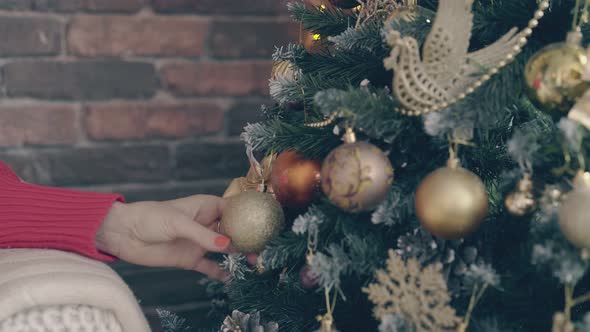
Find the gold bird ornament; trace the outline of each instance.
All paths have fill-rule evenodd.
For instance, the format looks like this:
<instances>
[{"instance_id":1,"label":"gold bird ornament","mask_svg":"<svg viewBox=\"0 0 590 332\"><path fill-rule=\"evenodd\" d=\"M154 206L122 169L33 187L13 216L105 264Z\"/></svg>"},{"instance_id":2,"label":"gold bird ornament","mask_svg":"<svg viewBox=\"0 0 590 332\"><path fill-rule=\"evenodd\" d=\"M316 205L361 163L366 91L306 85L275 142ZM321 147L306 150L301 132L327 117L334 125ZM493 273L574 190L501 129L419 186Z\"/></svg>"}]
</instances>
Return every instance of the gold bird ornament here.
<instances>
[{"instance_id":1,"label":"gold bird ornament","mask_svg":"<svg viewBox=\"0 0 590 332\"><path fill-rule=\"evenodd\" d=\"M400 32L393 29L390 24L386 24L386 41L392 48L390 56L384 60L385 68L394 70L393 92L403 107L395 110L407 115L416 116L443 109L466 97L480 87L502 68L512 61L526 43L533 30L538 24L538 20L544 16L544 12L549 6L549 2L545 0L541 1L533 19L529 23L528 27L519 32L515 27L488 47L469 53L469 46L473 24L473 16L472 7L474 0L440 0L435 20L420 55L419 42L414 37L402 36Z\"/></svg>"}]
</instances>

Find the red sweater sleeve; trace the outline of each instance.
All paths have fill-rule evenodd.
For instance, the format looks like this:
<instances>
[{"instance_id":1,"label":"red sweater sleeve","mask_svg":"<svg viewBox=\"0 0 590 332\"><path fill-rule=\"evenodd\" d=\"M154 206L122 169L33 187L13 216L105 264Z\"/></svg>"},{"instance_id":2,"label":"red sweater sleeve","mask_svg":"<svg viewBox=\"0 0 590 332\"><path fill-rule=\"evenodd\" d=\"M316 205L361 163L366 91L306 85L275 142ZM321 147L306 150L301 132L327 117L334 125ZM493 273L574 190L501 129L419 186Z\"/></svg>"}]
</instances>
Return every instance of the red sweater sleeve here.
<instances>
[{"instance_id":1,"label":"red sweater sleeve","mask_svg":"<svg viewBox=\"0 0 590 332\"><path fill-rule=\"evenodd\" d=\"M43 248L56 249L75 252L91 258L106 261L114 261L116 258L98 251L94 243L94 237L100 225L113 204L117 201L125 201L121 195L86 192L34 185L23 182L4 164L0 161L0 248Z\"/></svg>"}]
</instances>

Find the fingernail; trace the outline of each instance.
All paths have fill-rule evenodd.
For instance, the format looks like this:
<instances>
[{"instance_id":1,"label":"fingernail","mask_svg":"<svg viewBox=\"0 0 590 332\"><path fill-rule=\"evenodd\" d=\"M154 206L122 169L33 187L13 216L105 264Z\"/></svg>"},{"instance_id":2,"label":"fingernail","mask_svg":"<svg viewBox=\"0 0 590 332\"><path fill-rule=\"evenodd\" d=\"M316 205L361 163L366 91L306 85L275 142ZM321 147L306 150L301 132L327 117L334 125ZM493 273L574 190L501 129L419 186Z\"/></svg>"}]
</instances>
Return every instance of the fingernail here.
<instances>
[{"instance_id":1,"label":"fingernail","mask_svg":"<svg viewBox=\"0 0 590 332\"><path fill-rule=\"evenodd\" d=\"M217 236L214 241L215 246L219 247L220 248L224 248L228 246L230 244L231 240L231 239L225 236L221 235L219 236Z\"/></svg>"}]
</instances>

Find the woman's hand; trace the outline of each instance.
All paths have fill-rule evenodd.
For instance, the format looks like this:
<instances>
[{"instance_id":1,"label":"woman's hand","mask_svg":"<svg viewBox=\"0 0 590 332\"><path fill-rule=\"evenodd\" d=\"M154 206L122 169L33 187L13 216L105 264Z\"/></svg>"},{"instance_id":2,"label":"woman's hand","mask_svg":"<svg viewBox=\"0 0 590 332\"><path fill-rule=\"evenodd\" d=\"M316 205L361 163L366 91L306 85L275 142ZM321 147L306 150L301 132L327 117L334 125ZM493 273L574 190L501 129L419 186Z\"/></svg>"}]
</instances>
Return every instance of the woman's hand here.
<instances>
[{"instance_id":1,"label":"woman's hand","mask_svg":"<svg viewBox=\"0 0 590 332\"><path fill-rule=\"evenodd\" d=\"M218 221L221 217L225 201L221 198L215 196L197 195L180 199L163 202L142 202L126 204L120 203L115 203L106 217L96 235L95 240L98 249L131 263L148 266L160 266L175 267L198 271L213 279L224 280L227 276L217 263L204 257L207 252L228 252L231 239L215 232Z\"/></svg>"}]
</instances>

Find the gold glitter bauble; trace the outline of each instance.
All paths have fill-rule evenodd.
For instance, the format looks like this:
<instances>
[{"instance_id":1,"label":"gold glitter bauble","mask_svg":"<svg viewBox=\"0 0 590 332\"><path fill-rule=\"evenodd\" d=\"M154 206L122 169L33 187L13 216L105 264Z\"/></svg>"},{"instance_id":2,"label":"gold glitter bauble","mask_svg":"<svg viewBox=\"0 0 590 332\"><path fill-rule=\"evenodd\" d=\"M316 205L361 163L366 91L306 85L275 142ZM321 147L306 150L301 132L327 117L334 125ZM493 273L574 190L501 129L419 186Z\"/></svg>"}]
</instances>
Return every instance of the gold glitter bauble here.
<instances>
[{"instance_id":1,"label":"gold glitter bauble","mask_svg":"<svg viewBox=\"0 0 590 332\"><path fill-rule=\"evenodd\" d=\"M394 21L402 20L406 22L409 22L415 20L418 16L419 14L417 10L417 7L413 7L401 6L391 12L386 20L386 22L390 23Z\"/></svg>"},{"instance_id":2,"label":"gold glitter bauble","mask_svg":"<svg viewBox=\"0 0 590 332\"><path fill-rule=\"evenodd\" d=\"M294 69L293 64L289 61L283 60L274 62L271 74L271 79L275 80L280 77L293 80L297 79L299 75Z\"/></svg>"},{"instance_id":3,"label":"gold glitter bauble","mask_svg":"<svg viewBox=\"0 0 590 332\"><path fill-rule=\"evenodd\" d=\"M590 130L590 89L584 93L585 94L578 99L575 104L571 110L568 114L569 119L577 122L585 127Z\"/></svg>"},{"instance_id":4,"label":"gold glitter bauble","mask_svg":"<svg viewBox=\"0 0 590 332\"><path fill-rule=\"evenodd\" d=\"M528 214L535 210L536 206L536 202L532 191L533 189L533 183L530 175L526 174L519 182L517 190L508 195L505 200L505 204L506 208L510 214L517 216L523 216Z\"/></svg>"},{"instance_id":5,"label":"gold glitter bauble","mask_svg":"<svg viewBox=\"0 0 590 332\"><path fill-rule=\"evenodd\" d=\"M416 213L423 227L435 236L448 240L461 238L475 231L486 217L488 209L488 196L484 185L478 176L464 168L458 167L443 167L431 173L422 181L415 194L415 203Z\"/></svg>"},{"instance_id":6,"label":"gold glitter bauble","mask_svg":"<svg viewBox=\"0 0 590 332\"><path fill-rule=\"evenodd\" d=\"M247 191L228 198L221 221L221 226L223 233L229 236L232 240L232 245L241 252L246 253L257 253L263 250L270 240L278 236L285 224L285 219L283 211L279 203L275 200L271 194L263 193L255 191Z\"/></svg>"},{"instance_id":7,"label":"gold glitter bauble","mask_svg":"<svg viewBox=\"0 0 590 332\"><path fill-rule=\"evenodd\" d=\"M345 143L331 152L323 163L321 171L321 184L323 192L327 195L331 202L345 211L354 212L367 211L376 208L386 197L393 181L394 171L389 159L379 148L367 142Z\"/></svg>"},{"instance_id":8,"label":"gold glitter bauble","mask_svg":"<svg viewBox=\"0 0 590 332\"><path fill-rule=\"evenodd\" d=\"M568 196L562 202L559 212L559 222L560 228L564 236L575 246L582 249L590 249L590 177L590 173L586 172L580 172L576 177L574 181L574 190L566 195Z\"/></svg>"},{"instance_id":9,"label":"gold glitter bauble","mask_svg":"<svg viewBox=\"0 0 590 332\"><path fill-rule=\"evenodd\" d=\"M433 11L417 5L414 0L414 3L408 3L408 5L402 6L390 12L389 15L385 21L385 25L388 29L390 27L397 31L400 27L400 25L406 25L414 22L417 20L423 20L427 23L432 23L436 14Z\"/></svg>"},{"instance_id":10,"label":"gold glitter bauble","mask_svg":"<svg viewBox=\"0 0 590 332\"><path fill-rule=\"evenodd\" d=\"M578 98L582 96L586 90L590 89L590 83L583 80L583 74L588 61L585 50L579 44L576 40L574 35L570 35L571 40L567 42L551 44L547 46L535 54L528 62L525 68L525 78L529 94L534 103L542 110L550 114L556 118L566 115L571 109Z\"/></svg>"}]
</instances>

